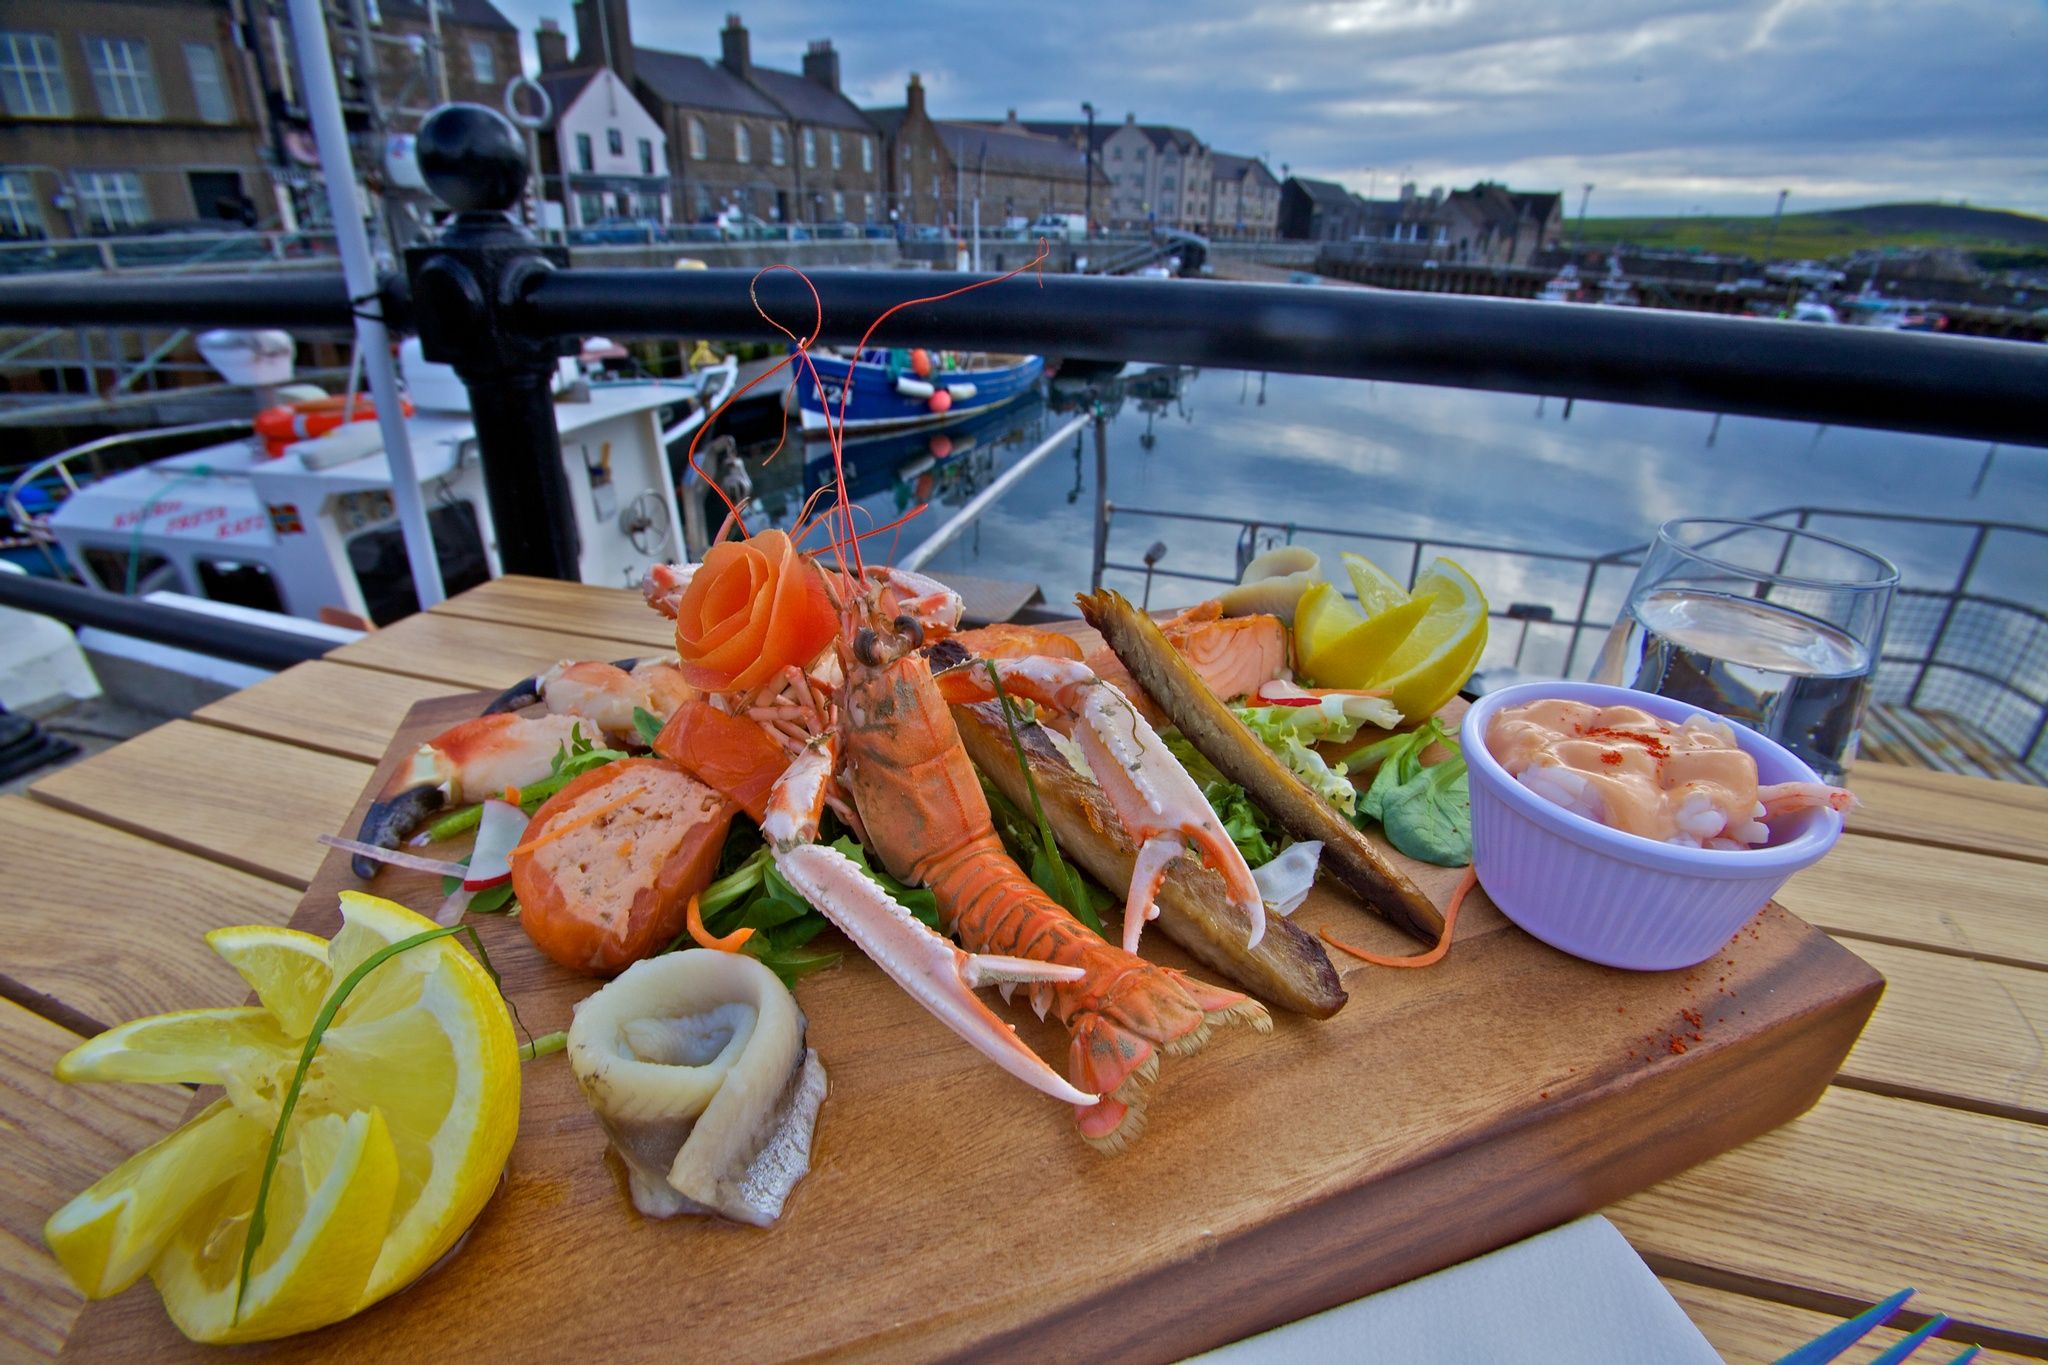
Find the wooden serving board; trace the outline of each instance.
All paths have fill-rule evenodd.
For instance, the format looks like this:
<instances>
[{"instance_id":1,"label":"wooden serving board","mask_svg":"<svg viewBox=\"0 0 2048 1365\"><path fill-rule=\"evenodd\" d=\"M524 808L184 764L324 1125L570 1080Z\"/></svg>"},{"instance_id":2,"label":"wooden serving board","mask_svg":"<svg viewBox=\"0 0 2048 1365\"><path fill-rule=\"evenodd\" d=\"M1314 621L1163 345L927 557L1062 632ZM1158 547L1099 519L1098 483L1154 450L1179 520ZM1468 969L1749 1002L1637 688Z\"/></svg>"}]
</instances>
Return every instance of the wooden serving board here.
<instances>
[{"instance_id":1,"label":"wooden serving board","mask_svg":"<svg viewBox=\"0 0 2048 1365\"><path fill-rule=\"evenodd\" d=\"M772 1230L701 1219L645 1220L630 1207L621 1174L561 1054L524 1065L521 1130L506 1181L457 1257L412 1287L337 1327L243 1352L283 1358L444 1360L489 1351L497 1359L776 1359L789 1357L1169 1360L1242 1337L1468 1258L1612 1203L1789 1120L1815 1103L1877 1003L1883 979L1828 937L1772 904L1708 965L1654 975L1604 969L1557 952L1516 929L1475 891L1445 961L1425 971L1384 970L1335 955L1351 1001L1325 1023L1276 1013L1272 1035L1222 1029L1198 1055L1164 1061L1143 1138L1118 1157L1098 1155L1077 1137L1070 1112L984 1063L856 953L796 989L831 1080L809 1173ZM595 984L543 959L511 920L472 916L527 1028L559 1030ZM205 1357L170 1326L148 1281L85 1314L66 1351L79 1360ZM1342 892L1318 888L1296 919L1383 952L1414 948ZM481 693L414 704L350 822L404 754L484 703ZM338 852L322 864L291 923L324 936L339 927L335 892L360 885ZM441 897L431 878L386 868L374 890L430 912ZM1020 1006L1006 1011L1027 1040L1063 1066L1066 1039ZM1459 873L1415 865L1416 880L1442 904ZM1154 931L1144 953L1180 968L1191 964Z\"/></svg>"}]
</instances>

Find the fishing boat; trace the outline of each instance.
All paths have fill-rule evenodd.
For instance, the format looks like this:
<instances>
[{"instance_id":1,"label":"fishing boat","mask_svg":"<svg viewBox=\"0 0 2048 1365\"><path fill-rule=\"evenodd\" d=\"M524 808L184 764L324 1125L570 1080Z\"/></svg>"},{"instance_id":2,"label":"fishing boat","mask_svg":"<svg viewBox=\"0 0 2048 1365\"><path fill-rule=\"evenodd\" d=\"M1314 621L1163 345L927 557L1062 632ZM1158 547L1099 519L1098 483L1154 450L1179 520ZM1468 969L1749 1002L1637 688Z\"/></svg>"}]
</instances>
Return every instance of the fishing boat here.
<instances>
[{"instance_id":1,"label":"fishing boat","mask_svg":"<svg viewBox=\"0 0 2048 1365\"><path fill-rule=\"evenodd\" d=\"M1581 281L1575 264L1566 263L1557 274L1547 281L1537 296L1538 301L1560 303L1576 302L1580 297Z\"/></svg>"},{"instance_id":2,"label":"fishing boat","mask_svg":"<svg viewBox=\"0 0 2048 1365\"><path fill-rule=\"evenodd\" d=\"M357 626L385 624L418 609L418 599L398 520L392 466L368 400L311 399L285 405L290 421L281 427L275 407L254 420L110 438L122 442L182 435L208 443L85 483L74 474L86 455L106 456L109 440L75 448L28 466L6 491L7 513L57 571L101 592L132 596L168 591L255 610ZM579 542L582 582L634 586L650 567L680 555L678 490L669 448L685 441L732 388L737 366L729 359L688 379L608 382L567 362L554 409ZM461 383L408 354L407 380L414 404L404 424L445 590L452 594L501 572L472 415ZM33 494L56 483L63 495L47 512L32 506Z\"/></svg>"},{"instance_id":3,"label":"fishing boat","mask_svg":"<svg viewBox=\"0 0 2048 1365\"><path fill-rule=\"evenodd\" d=\"M804 374L795 386L804 430L823 431L831 421L849 431L871 431L944 422L993 409L1034 388L1045 370L1041 356L869 348L850 358L815 351L810 354L817 378Z\"/></svg>"}]
</instances>

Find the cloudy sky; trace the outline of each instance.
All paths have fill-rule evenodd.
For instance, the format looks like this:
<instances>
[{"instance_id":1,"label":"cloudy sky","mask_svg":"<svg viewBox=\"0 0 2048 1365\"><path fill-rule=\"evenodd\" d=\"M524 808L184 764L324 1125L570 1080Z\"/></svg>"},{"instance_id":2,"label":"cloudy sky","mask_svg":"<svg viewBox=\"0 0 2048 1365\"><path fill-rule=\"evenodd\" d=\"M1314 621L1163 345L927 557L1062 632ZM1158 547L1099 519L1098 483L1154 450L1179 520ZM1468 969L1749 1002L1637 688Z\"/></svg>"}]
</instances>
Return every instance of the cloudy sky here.
<instances>
[{"instance_id":1,"label":"cloudy sky","mask_svg":"<svg viewBox=\"0 0 2048 1365\"><path fill-rule=\"evenodd\" d=\"M1581 185L1593 182L1592 214L1769 212L1780 188L1791 190L1790 210L1903 200L1948 200L2048 214L2048 5L2041 0L1401 0L1179 0L1171 5L1059 0L1004 5L922 3L918 0L855 7L823 0L752 0L740 6L758 63L796 70L807 39L833 38L848 92L861 105L901 104L907 74L921 72L935 116L1080 118L1080 101L1093 100L1100 118L1186 125L1211 145L1387 198L1404 175L1426 188L1495 178L1520 188L1565 190L1575 211ZM635 42L714 57L726 7L636 1ZM574 31L569 0L494 0L528 34L543 15Z\"/></svg>"}]
</instances>

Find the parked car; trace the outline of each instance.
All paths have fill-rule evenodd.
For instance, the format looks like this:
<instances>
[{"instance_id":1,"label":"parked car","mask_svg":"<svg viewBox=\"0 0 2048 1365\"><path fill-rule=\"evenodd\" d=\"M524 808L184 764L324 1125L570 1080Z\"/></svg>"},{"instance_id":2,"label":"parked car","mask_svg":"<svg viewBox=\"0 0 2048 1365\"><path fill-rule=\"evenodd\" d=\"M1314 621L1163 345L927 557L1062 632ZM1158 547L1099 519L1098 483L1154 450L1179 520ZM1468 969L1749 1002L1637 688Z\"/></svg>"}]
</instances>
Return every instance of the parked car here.
<instances>
[{"instance_id":1,"label":"parked car","mask_svg":"<svg viewBox=\"0 0 2048 1365\"><path fill-rule=\"evenodd\" d=\"M1087 233L1087 219L1083 214L1063 213L1042 214L1030 224L1026 232L1027 237L1044 237L1051 241L1069 241L1086 239Z\"/></svg>"}]
</instances>

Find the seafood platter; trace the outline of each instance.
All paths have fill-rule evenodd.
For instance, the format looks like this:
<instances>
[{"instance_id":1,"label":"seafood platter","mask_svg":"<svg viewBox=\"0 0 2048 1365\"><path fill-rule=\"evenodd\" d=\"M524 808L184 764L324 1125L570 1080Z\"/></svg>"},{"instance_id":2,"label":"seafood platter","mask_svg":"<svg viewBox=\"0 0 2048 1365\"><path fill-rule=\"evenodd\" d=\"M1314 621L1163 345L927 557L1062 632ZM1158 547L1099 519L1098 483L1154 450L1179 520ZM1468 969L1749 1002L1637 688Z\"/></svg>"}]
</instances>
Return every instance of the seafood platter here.
<instances>
[{"instance_id":1,"label":"seafood platter","mask_svg":"<svg viewBox=\"0 0 2048 1365\"><path fill-rule=\"evenodd\" d=\"M417 704L291 922L208 935L256 994L245 1008L158 1016L111 1029L59 1062L63 1080L198 1083L193 1119L52 1214L44 1236L90 1304L68 1346L81 1359L211 1355L220 1342L279 1357L722 1358L1180 1358L1437 1269L1607 1205L1790 1119L1817 1099L1877 1001L1877 973L1756 891L1720 939L1657 971L1602 966L1597 935L1565 945L1519 903L1523 852L1487 803L1538 802L1557 835L1686 844L1706 869L1601 914L1679 917L1742 860L1833 839L1847 796L1777 766L1746 731L1614 697L1540 699L1463 729L1458 695L1484 645L1484 594L1456 565L1440 562L1407 589L1347 555L1356 604L1298 552L1255 561L1240 588L1159 621L1106 590L1080 599L1085 625L960 629L958 598L936 581L863 561L853 529L827 516L814 540L761 530L649 575L644 596L676 625L673 656L565 661L508 689ZM1474 746L1509 793L1465 787Z\"/></svg>"}]
</instances>

